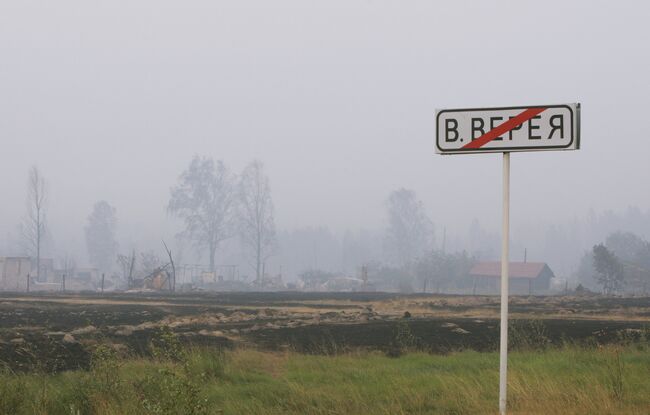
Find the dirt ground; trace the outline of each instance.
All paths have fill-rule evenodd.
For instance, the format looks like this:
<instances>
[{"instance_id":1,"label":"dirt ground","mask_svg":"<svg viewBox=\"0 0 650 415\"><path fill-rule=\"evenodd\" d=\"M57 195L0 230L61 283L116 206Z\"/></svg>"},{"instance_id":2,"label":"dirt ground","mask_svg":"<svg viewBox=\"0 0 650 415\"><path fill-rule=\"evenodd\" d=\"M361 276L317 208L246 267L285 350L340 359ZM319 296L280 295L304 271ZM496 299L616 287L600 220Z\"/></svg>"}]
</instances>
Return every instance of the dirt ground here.
<instances>
[{"instance_id":1,"label":"dirt ground","mask_svg":"<svg viewBox=\"0 0 650 415\"><path fill-rule=\"evenodd\" d=\"M13 370L38 370L55 371L87 366L92 346L101 343L109 344L126 354L147 355L152 338L167 326L187 344L232 347L243 346L274 350L288 349L308 353L336 353L362 348L385 350L405 345L440 353L464 349L495 350L498 344L499 297L485 296L407 295L383 293L208 293L168 295L163 293L49 294L0 293L0 361ZM604 343L632 341L650 328L650 298L582 297L511 297L512 339L536 336L549 343L572 342Z\"/></svg>"}]
</instances>

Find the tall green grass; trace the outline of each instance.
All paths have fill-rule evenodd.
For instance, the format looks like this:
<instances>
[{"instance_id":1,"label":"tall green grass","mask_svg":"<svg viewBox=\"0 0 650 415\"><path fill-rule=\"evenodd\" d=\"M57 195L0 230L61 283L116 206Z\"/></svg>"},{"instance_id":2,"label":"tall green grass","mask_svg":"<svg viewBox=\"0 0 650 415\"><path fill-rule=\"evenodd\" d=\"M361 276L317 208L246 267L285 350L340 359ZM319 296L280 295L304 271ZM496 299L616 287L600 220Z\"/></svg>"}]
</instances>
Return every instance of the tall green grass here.
<instances>
[{"instance_id":1,"label":"tall green grass","mask_svg":"<svg viewBox=\"0 0 650 415\"><path fill-rule=\"evenodd\" d=\"M70 372L49 375L37 373L21 374L6 372L0 374L0 414L331 414L493 414L497 412L498 384L498 354L464 351L444 356L409 352L396 359L378 353L360 352L334 356L319 356L290 353L270 353L243 349L226 352L214 349L177 350L173 347L150 359L122 360L106 348L95 353L91 370ZM511 352L509 362L509 405L512 414L650 414L650 351L645 347L632 345L625 347L587 348L572 346L542 350Z\"/></svg>"}]
</instances>

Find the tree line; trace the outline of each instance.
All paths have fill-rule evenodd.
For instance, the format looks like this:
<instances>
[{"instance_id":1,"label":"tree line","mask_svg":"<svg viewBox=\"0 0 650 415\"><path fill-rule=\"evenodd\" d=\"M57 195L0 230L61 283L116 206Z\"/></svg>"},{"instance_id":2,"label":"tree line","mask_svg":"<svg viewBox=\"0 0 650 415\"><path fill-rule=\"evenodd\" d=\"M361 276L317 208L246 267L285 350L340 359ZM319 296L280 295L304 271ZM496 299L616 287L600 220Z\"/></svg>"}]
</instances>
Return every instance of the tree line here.
<instances>
[{"instance_id":1,"label":"tree line","mask_svg":"<svg viewBox=\"0 0 650 415\"><path fill-rule=\"evenodd\" d=\"M363 266L363 272L368 274L373 285L379 290L398 290L402 292L413 292L418 291L427 292L457 291L471 287L471 281L467 278L469 270L474 261L466 252L446 253L445 248L445 236L440 244L436 243L435 225L427 213L423 203L414 190L399 188L390 193L385 202L387 225L383 238L382 260L375 259L366 262ZM310 268L303 271L299 276L305 285L314 288L325 283L338 275L330 271Z\"/></svg>"},{"instance_id":2,"label":"tree line","mask_svg":"<svg viewBox=\"0 0 650 415\"><path fill-rule=\"evenodd\" d=\"M217 254L227 240L234 238L239 241L258 282L263 278L267 261L280 250L274 219L274 209L269 179L260 160L251 162L238 174L233 173L223 161L196 155L171 187L166 210L170 216L180 219L183 225L179 238L191 243L196 253L207 259L207 270L217 271ZM382 234L368 234L362 239L347 238L350 243L342 245L344 252L330 257L341 256L341 264L353 261L356 266L365 265L374 280L385 288L406 291L466 291L471 282L463 277L474 261L475 250L446 253L445 231L439 238L422 202L413 190L401 188L391 192L385 201L386 227ZM576 279L582 286L609 294L624 292L646 292L650 286L650 244L640 236L629 232L614 232L584 255L575 274ZM117 241L117 209L107 201L101 200L95 203L83 230L90 263L100 271L110 272L116 264L125 276L152 274L164 263L153 251L120 253ZM40 170L33 166L28 173L26 213L20 225L21 245L25 253L35 260L36 277L40 279L43 244L50 236L47 220L49 188ZM307 276L317 271L316 241L306 247L303 234L301 241L290 241L288 249L315 259L302 262L302 267L293 271ZM70 276L76 266L74 258L67 254L59 260L59 269ZM334 274L347 272L334 269L329 264L323 270ZM165 244L169 259L173 262L171 252ZM479 227L474 222L469 231ZM486 259L479 253L477 258Z\"/></svg>"}]
</instances>

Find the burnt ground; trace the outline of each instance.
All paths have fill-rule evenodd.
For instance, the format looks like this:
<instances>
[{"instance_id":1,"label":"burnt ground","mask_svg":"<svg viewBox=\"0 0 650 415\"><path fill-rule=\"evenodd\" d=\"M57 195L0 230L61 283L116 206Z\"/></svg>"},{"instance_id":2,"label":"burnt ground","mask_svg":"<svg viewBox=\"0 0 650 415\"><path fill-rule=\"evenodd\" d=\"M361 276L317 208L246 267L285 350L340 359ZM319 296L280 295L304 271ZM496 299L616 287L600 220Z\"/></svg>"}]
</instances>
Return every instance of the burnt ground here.
<instances>
[{"instance_id":1,"label":"burnt ground","mask_svg":"<svg viewBox=\"0 0 650 415\"><path fill-rule=\"evenodd\" d=\"M36 370L53 371L88 367L91 350L98 344L109 344L123 355L148 355L152 338L160 335L161 328L168 327L185 343L195 345L212 345L220 347L254 347L270 350L293 350L306 353L338 353L361 348L382 350L388 353L407 347L438 353L467 349L483 351L496 350L499 336L499 297L477 296L406 295L387 293L308 293L294 292L244 293L207 293L170 295L165 293L51 294L0 293L0 362L13 370ZM589 344L637 341L650 333L650 298L593 297L512 297L510 302L512 347L540 347L567 342Z\"/></svg>"}]
</instances>

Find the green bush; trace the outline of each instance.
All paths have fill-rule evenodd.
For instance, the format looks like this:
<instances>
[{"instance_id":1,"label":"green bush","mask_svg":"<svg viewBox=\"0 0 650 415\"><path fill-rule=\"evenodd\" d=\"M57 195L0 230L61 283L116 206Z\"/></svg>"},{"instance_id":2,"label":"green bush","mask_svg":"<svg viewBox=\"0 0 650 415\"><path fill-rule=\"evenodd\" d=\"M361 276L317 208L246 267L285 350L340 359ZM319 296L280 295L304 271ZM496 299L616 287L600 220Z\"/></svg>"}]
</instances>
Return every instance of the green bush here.
<instances>
[{"instance_id":1,"label":"green bush","mask_svg":"<svg viewBox=\"0 0 650 415\"><path fill-rule=\"evenodd\" d=\"M413 334L408 323L405 321L399 321L395 328L393 338L387 350L386 355L390 357L398 357L409 351L417 350L420 342L420 339Z\"/></svg>"},{"instance_id":2,"label":"green bush","mask_svg":"<svg viewBox=\"0 0 650 415\"><path fill-rule=\"evenodd\" d=\"M157 370L155 374L150 374L140 381L136 382L135 385L143 409L152 414L171 415L179 414L196 415L207 414L207 401L200 396L200 386L184 374L178 372L172 368L163 367Z\"/></svg>"},{"instance_id":3,"label":"green bush","mask_svg":"<svg viewBox=\"0 0 650 415\"><path fill-rule=\"evenodd\" d=\"M119 370L120 366L119 359L115 350L110 345L102 344L95 348L91 356L91 372L93 381L101 392L108 393L117 393L120 387L121 381L119 375Z\"/></svg>"},{"instance_id":4,"label":"green bush","mask_svg":"<svg viewBox=\"0 0 650 415\"><path fill-rule=\"evenodd\" d=\"M162 326L153 338L150 345L150 349L153 357L159 360L164 360L174 362L183 362L187 358L184 347L181 343L177 336L169 326Z\"/></svg>"}]
</instances>

